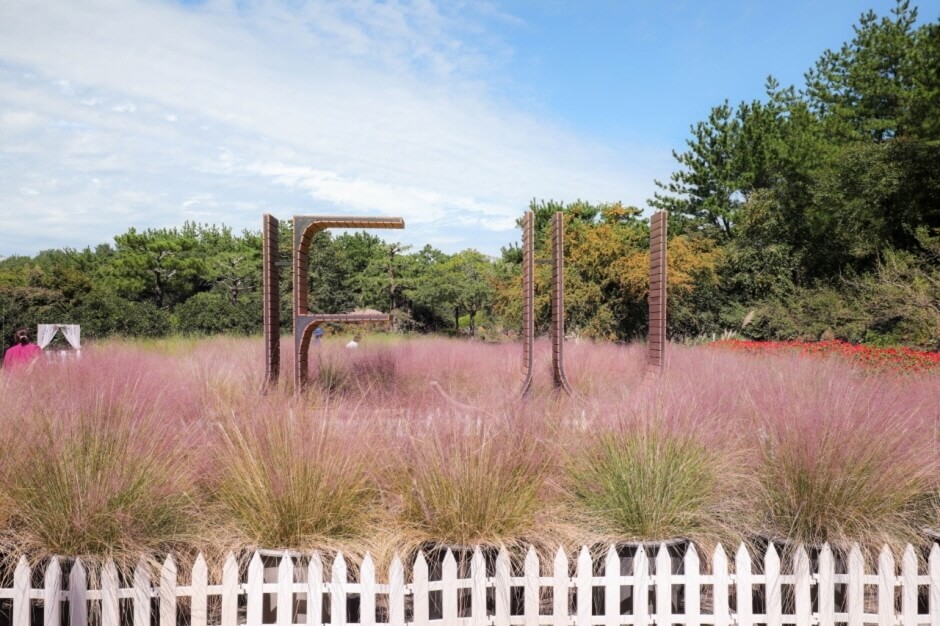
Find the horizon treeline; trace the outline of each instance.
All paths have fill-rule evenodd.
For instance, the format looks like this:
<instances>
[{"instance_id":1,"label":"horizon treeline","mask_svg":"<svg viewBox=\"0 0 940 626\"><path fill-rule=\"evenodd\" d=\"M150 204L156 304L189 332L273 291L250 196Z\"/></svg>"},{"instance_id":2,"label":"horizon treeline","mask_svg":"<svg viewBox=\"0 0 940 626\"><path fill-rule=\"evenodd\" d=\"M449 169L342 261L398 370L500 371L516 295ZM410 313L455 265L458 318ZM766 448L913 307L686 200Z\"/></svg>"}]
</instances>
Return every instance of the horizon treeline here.
<instances>
[{"instance_id":1,"label":"horizon treeline","mask_svg":"<svg viewBox=\"0 0 940 626\"><path fill-rule=\"evenodd\" d=\"M918 24L917 8L901 0L887 17L865 12L854 28L854 39L822 54L800 86L783 86L769 76L764 98L739 104L719 103L704 120L692 125L685 151L674 153L678 167L648 205L670 211L668 334L675 339L733 330L750 339L839 339L878 344L904 344L940 350L940 21ZM174 333L255 333L261 330L261 234L189 223L177 229L131 230L92 250L47 250L33 257L13 257L0 261L0 330L5 343L15 327L45 322L82 324L84 337L159 336ZM516 334L521 326L521 248L511 243L495 261L471 249L450 256L428 245L418 251L365 233L334 235L324 231L311 248L309 283L312 310L333 313L368 307L394 313L396 331L484 333L489 338ZM616 202L596 204L533 200L529 208L536 212L536 255L548 259L547 230L550 213L560 210L566 214L566 309L568 334L606 340L628 340L645 335L649 224L640 209ZM547 265L537 265L537 321L545 331L550 313ZM282 268L282 326L290 328L290 265ZM281 255L290 256L289 230L282 225Z\"/></svg>"}]
</instances>

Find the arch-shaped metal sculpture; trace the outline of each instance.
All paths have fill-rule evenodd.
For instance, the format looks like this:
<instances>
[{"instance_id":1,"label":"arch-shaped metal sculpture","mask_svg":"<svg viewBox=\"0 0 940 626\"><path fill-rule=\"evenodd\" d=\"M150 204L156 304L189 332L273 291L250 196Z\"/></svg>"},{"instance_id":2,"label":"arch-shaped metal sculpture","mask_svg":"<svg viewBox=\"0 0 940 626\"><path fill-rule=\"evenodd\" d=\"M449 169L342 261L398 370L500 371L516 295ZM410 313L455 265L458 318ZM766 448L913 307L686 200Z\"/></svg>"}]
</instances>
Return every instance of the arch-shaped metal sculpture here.
<instances>
[{"instance_id":1,"label":"arch-shaped metal sculpture","mask_svg":"<svg viewBox=\"0 0 940 626\"><path fill-rule=\"evenodd\" d=\"M551 330L553 384L557 388L573 396L573 390L566 376L563 359L564 329L564 218L563 212L556 212L552 217L551 225L552 247L552 282L551 301L552 321ZM530 394L533 376L533 350L535 335L534 292L534 213L528 210L523 219L523 381L520 393L525 398Z\"/></svg>"},{"instance_id":2,"label":"arch-shaped metal sculpture","mask_svg":"<svg viewBox=\"0 0 940 626\"><path fill-rule=\"evenodd\" d=\"M366 322L387 322L391 318L385 314L313 314L309 312L308 297L309 293L307 280L310 245L315 234L320 231L331 228L368 228L403 229L405 225L402 218L327 216L294 216L293 221L294 232L293 275L293 324L295 353L294 366L294 376L295 390L299 392L305 387L307 379L309 345L313 330L321 324L327 322L351 323Z\"/></svg>"}]
</instances>

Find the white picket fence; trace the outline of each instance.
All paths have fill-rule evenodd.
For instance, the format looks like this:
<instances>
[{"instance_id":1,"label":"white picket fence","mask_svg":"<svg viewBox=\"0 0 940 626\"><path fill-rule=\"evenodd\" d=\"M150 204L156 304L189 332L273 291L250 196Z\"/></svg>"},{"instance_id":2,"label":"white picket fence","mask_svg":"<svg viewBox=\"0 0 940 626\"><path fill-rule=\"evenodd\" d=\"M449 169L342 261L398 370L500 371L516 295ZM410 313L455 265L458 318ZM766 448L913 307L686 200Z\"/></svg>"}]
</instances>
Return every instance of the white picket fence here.
<instances>
[{"instance_id":1,"label":"white picket fence","mask_svg":"<svg viewBox=\"0 0 940 626\"><path fill-rule=\"evenodd\" d=\"M45 569L43 587L32 588L32 572L24 559L15 570L12 588L0 588L0 599L13 600L9 621L14 626L60 626L66 616L70 625L196 626L249 624L360 626L452 626L586 626L702 624L721 626L873 624L884 626L940 625L940 548L934 545L922 573L915 550L909 545L898 568L890 551L883 549L874 573L866 573L861 552L855 547L841 565L826 546L813 559L800 547L787 568L772 545L757 564L743 545L738 549L732 566L720 545L705 568L693 546L683 557L672 557L664 545L653 560L640 548L627 568L613 546L599 563L582 547L573 567L561 548L546 568L531 549L520 566L513 567L506 551L487 557L478 549L467 559L448 551L442 560L430 562L420 553L408 573L398 557L391 562L386 583L377 582L374 561L367 555L353 578L342 555L335 555L327 572L320 555L299 556L286 553L273 558L255 552L245 571L231 554L222 568L221 584L210 584L207 563L200 554L191 571L188 584L179 584L176 562L170 556L154 579L146 565L140 564L125 587L113 563L102 569L96 588L90 588L88 574L80 562L73 563L64 582L59 560L52 560Z\"/></svg>"}]
</instances>

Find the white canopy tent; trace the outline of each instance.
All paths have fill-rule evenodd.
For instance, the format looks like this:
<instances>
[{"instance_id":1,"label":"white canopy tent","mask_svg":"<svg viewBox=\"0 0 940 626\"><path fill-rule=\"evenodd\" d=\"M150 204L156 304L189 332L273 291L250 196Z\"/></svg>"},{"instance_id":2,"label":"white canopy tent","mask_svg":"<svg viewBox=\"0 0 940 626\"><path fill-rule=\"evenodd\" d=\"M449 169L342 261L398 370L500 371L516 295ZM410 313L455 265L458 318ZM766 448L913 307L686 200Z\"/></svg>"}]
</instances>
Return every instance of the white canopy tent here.
<instances>
[{"instance_id":1,"label":"white canopy tent","mask_svg":"<svg viewBox=\"0 0 940 626\"><path fill-rule=\"evenodd\" d=\"M61 331L66 340L75 352L76 357L80 356L81 350L80 336L81 332L80 325L72 324L39 324L37 328L37 343L41 349L45 349L53 339L57 332Z\"/></svg>"}]
</instances>

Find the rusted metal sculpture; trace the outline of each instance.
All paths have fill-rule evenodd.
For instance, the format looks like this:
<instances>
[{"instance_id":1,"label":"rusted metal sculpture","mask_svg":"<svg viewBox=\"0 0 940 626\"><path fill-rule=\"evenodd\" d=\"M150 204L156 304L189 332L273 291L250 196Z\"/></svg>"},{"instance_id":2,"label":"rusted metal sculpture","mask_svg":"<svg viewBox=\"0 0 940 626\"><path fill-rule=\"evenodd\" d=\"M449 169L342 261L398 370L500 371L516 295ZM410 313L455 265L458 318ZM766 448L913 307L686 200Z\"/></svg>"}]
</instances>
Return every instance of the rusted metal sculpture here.
<instances>
[{"instance_id":1,"label":"rusted metal sculpture","mask_svg":"<svg viewBox=\"0 0 940 626\"><path fill-rule=\"evenodd\" d=\"M557 212L553 215L552 226L552 319L551 333L553 382L557 389L561 389L570 395L574 393L567 379L564 368L563 351L565 324L564 297L564 216L562 212Z\"/></svg>"},{"instance_id":2,"label":"rusted metal sculpture","mask_svg":"<svg viewBox=\"0 0 940 626\"><path fill-rule=\"evenodd\" d=\"M278 383L280 367L280 340L278 244L279 236L279 221L270 214L264 214L262 233L262 259L263 269L262 273L263 293L263 328L265 352L265 374L261 393L266 392L270 387Z\"/></svg>"},{"instance_id":3,"label":"rusted metal sculpture","mask_svg":"<svg viewBox=\"0 0 940 626\"><path fill-rule=\"evenodd\" d=\"M523 219L523 230L522 249L523 255L522 268L523 290L523 307L522 311L523 327L522 335L523 341L523 382L520 392L523 398L527 398L531 390L533 374L533 350L535 334L534 293L534 215L533 211L527 211Z\"/></svg>"},{"instance_id":4,"label":"rusted metal sculpture","mask_svg":"<svg viewBox=\"0 0 940 626\"><path fill-rule=\"evenodd\" d=\"M564 332L564 217L562 212L556 212L552 218L552 287L551 296L552 318L551 331L553 383L556 388L573 396L573 389L568 381L564 368L563 354ZM533 374L533 349L535 336L534 283L534 213L530 211L525 213L523 221L523 383L520 392L523 398L527 397L531 390Z\"/></svg>"},{"instance_id":5,"label":"rusted metal sculpture","mask_svg":"<svg viewBox=\"0 0 940 626\"><path fill-rule=\"evenodd\" d=\"M664 354L666 343L667 293L667 211L659 211L652 216L650 223L650 259L648 304L649 308L648 355L648 366L660 371L664 363Z\"/></svg>"},{"instance_id":6,"label":"rusted metal sculpture","mask_svg":"<svg viewBox=\"0 0 940 626\"><path fill-rule=\"evenodd\" d=\"M312 239L317 232L330 228L384 228L401 229L406 226L401 218L322 216L293 216L294 237L293 248L293 320L295 355L294 370L295 391L299 392L306 386L308 371L308 358L310 339L315 328L326 322L349 323L374 322L388 322L391 318L385 314L311 314L308 308L308 268L309 250Z\"/></svg>"}]
</instances>

